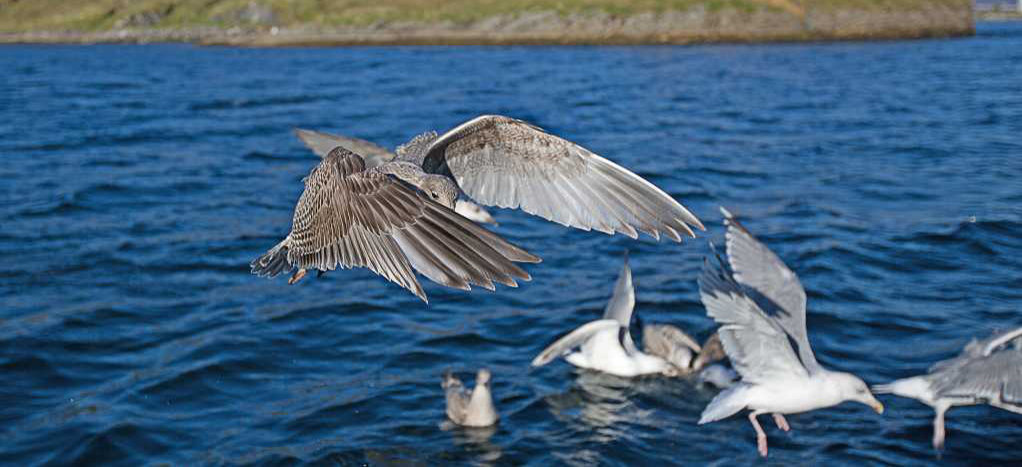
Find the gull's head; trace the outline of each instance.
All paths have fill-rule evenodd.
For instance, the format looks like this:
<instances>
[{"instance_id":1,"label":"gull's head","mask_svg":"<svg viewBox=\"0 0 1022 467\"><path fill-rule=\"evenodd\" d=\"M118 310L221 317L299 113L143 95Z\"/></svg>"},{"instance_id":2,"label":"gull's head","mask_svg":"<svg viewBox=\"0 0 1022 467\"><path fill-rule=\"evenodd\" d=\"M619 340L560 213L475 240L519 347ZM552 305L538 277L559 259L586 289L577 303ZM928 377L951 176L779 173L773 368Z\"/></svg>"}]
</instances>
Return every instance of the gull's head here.
<instances>
[{"instance_id":1,"label":"gull's head","mask_svg":"<svg viewBox=\"0 0 1022 467\"><path fill-rule=\"evenodd\" d=\"M843 400L849 401L858 402L871 407L879 414L883 414L884 406L874 396L865 382L856 376L849 373L842 373L838 372L830 375L832 381L834 381L840 389L840 393Z\"/></svg>"},{"instance_id":2,"label":"gull's head","mask_svg":"<svg viewBox=\"0 0 1022 467\"><path fill-rule=\"evenodd\" d=\"M424 193L434 201L454 210L459 191L457 186L450 178L440 175L427 175L422 180L419 187Z\"/></svg>"},{"instance_id":3,"label":"gull's head","mask_svg":"<svg viewBox=\"0 0 1022 467\"><path fill-rule=\"evenodd\" d=\"M490 383L491 375L490 371L486 368L478 370L476 377L476 382L477 386L480 385L487 385Z\"/></svg>"}]
</instances>

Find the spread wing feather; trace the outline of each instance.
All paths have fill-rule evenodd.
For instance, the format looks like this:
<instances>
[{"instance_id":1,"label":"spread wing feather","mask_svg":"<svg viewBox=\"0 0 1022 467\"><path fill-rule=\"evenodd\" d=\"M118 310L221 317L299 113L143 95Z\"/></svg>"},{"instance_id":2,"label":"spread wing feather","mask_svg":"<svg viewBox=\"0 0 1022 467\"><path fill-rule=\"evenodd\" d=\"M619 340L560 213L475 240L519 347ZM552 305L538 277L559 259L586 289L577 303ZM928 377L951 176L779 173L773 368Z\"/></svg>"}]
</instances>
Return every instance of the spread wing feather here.
<instances>
[{"instance_id":1,"label":"spread wing feather","mask_svg":"<svg viewBox=\"0 0 1022 467\"><path fill-rule=\"evenodd\" d=\"M1017 342L1014 346L1006 345L1022 333L1022 328L1004 334L996 335L982 341L972 341L959 356L936 364L931 370L931 386L938 397L969 397L983 402L994 403L1003 408L1015 411L1022 411L1022 350Z\"/></svg>"},{"instance_id":2,"label":"spread wing feather","mask_svg":"<svg viewBox=\"0 0 1022 467\"><path fill-rule=\"evenodd\" d=\"M732 364L745 381L752 383L768 379L772 376L795 376L808 377L808 373L793 351L783 328L760 309L756 302L745 294L742 288L735 280L721 258L717 257L717 262L705 261L702 273L699 279L700 295L709 316L721 325L718 331L724 349Z\"/></svg>"},{"instance_id":3,"label":"spread wing feather","mask_svg":"<svg viewBox=\"0 0 1022 467\"><path fill-rule=\"evenodd\" d=\"M735 280L746 288L745 292L793 338L797 344L800 359L812 374L822 369L816 360L808 340L806 322L806 293L797 276L767 247L756 239L729 211L720 208L725 217L727 250L728 260Z\"/></svg>"},{"instance_id":4,"label":"spread wing feather","mask_svg":"<svg viewBox=\"0 0 1022 467\"><path fill-rule=\"evenodd\" d=\"M680 243L682 234L694 236L692 227L704 229L700 221L684 207L657 187L626 169L576 144L553 135L527 123L507 117L490 115L477 117L449 131L434 141L421 156L421 163L425 171L453 176L466 195L483 204L507 208L517 208L560 224L585 230L595 229L610 234L617 232L636 238L638 230L658 239L663 234Z\"/></svg>"}]
</instances>

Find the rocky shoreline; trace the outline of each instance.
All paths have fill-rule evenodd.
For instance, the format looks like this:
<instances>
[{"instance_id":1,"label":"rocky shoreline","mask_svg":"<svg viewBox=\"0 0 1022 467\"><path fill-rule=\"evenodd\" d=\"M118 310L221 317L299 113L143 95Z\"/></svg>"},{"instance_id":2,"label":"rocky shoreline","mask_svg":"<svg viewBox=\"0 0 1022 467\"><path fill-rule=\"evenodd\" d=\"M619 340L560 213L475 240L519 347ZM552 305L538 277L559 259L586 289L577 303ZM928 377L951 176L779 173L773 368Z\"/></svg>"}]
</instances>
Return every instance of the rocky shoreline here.
<instances>
[{"instance_id":1,"label":"rocky shoreline","mask_svg":"<svg viewBox=\"0 0 1022 467\"><path fill-rule=\"evenodd\" d=\"M812 7L761 8L750 11L731 9L710 10L700 6L684 11L647 12L623 17L600 12L562 15L552 11L531 12L496 16L465 24L446 22L429 23L395 22L356 27L330 28L301 26L282 27L265 24L235 26L227 29L211 27L167 29L130 25L100 32L48 31L0 34L0 43L122 43L187 42L199 44L262 47L291 46L400 45L618 44L681 44L705 42L747 42L892 39L965 36L975 34L975 23L971 0L952 5L942 4L924 8L885 8L841 9Z\"/></svg>"}]
</instances>

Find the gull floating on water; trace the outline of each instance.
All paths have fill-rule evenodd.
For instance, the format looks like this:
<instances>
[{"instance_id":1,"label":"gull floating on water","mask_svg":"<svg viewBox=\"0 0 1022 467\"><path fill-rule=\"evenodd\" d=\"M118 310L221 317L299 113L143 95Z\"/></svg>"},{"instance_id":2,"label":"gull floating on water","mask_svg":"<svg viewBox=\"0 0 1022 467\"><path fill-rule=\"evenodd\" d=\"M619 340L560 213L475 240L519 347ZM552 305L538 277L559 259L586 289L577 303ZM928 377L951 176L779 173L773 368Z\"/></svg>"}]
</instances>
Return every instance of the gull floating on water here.
<instances>
[{"instance_id":1,"label":"gull floating on water","mask_svg":"<svg viewBox=\"0 0 1022 467\"><path fill-rule=\"evenodd\" d=\"M488 369L479 369L476 376L476 385L472 391L468 391L463 384L450 370L443 375L442 387L445 391L446 403L446 413L449 419L457 425L469 427L487 427L496 424L499 418L498 414L494 405L490 389L490 381L491 375Z\"/></svg>"},{"instance_id":2,"label":"gull floating on water","mask_svg":"<svg viewBox=\"0 0 1022 467\"><path fill-rule=\"evenodd\" d=\"M500 116L481 116L462 124L442 135L430 131L397 148L397 159L369 169L363 157L342 147L333 148L304 180L305 189L296 206L291 232L279 243L250 264L253 274L270 277L298 268L288 283L299 281L309 268L325 272L338 268L365 267L414 293L425 302L427 298L412 270L441 285L466 290L476 285L493 290L493 281L516 287L514 278L531 279L515 262L540 262L539 258L513 245L452 211L461 193L482 204L521 210L567 226L636 237L639 230L659 239L662 234L680 243L682 234L695 236L691 226L703 229L701 222L678 202L647 181L607 159L522 121Z\"/></svg>"},{"instance_id":3,"label":"gull floating on water","mask_svg":"<svg viewBox=\"0 0 1022 467\"><path fill-rule=\"evenodd\" d=\"M308 148L321 157L325 157L333 148L341 146L356 154L363 156L367 168L373 168L395 159L398 155L381 146L366 140L311 130L301 129L296 129L295 132L297 136ZM459 214L476 222L497 225L497 223L489 212L474 202L459 198L456 202L454 210Z\"/></svg>"},{"instance_id":4,"label":"gull floating on water","mask_svg":"<svg viewBox=\"0 0 1022 467\"><path fill-rule=\"evenodd\" d=\"M709 316L722 325L718 331L725 351L742 379L740 383L716 396L703 412L698 424L704 424L726 418L744 409L752 410L747 417L756 431L759 454L766 456L768 451L766 436L756 417L771 412L778 427L787 432L790 428L784 416L837 405L845 401L861 402L882 414L884 405L877 401L863 381L852 374L826 370L818 364L808 341L806 327L806 294L797 277L777 256L761 243L726 210L721 208L725 220L728 265L718 255L715 263L706 260L699 282L701 298ZM797 345L797 353L792 347L790 341Z\"/></svg>"},{"instance_id":5,"label":"gull floating on water","mask_svg":"<svg viewBox=\"0 0 1022 467\"><path fill-rule=\"evenodd\" d=\"M669 325L646 325L643 330L644 352L637 349L630 334L630 325L635 303L635 297L631 271L626 257L612 296L606 307L602 318L585 324L551 344L533 360L532 366L536 367L545 365L560 356L564 356L565 360L578 367L596 370L622 377L631 377L649 374L661 374L676 376L696 372L725 356L712 336L703 347L679 328ZM723 384L714 379L714 384Z\"/></svg>"},{"instance_id":6,"label":"gull floating on water","mask_svg":"<svg viewBox=\"0 0 1022 467\"><path fill-rule=\"evenodd\" d=\"M1012 412L1022 414L1022 327L984 340L970 342L957 357L937 363L924 375L897 380L889 384L877 385L873 389L880 394L889 393L919 400L935 409L933 443L934 449L943 449L945 437L944 414L950 407L958 406L986 404Z\"/></svg>"}]
</instances>

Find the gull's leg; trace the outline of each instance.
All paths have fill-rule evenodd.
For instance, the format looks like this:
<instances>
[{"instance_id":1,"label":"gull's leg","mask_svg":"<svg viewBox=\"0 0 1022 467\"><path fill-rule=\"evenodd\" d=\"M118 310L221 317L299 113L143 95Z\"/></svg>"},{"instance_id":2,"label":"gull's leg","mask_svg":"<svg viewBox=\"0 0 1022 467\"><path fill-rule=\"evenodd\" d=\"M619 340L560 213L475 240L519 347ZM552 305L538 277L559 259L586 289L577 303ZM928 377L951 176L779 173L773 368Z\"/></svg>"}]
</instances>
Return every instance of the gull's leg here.
<instances>
[{"instance_id":1,"label":"gull's leg","mask_svg":"<svg viewBox=\"0 0 1022 467\"><path fill-rule=\"evenodd\" d=\"M303 278L306 274L308 270L301 268L295 272L289 280L287 284L291 285L297 282Z\"/></svg>"},{"instance_id":2,"label":"gull's leg","mask_svg":"<svg viewBox=\"0 0 1022 467\"><path fill-rule=\"evenodd\" d=\"M943 449L946 434L945 429L945 412L951 407L945 403L941 403L934 407L935 411L935 416L933 422L934 427L933 442L934 449L938 450L938 451Z\"/></svg>"},{"instance_id":3,"label":"gull's leg","mask_svg":"<svg viewBox=\"0 0 1022 467\"><path fill-rule=\"evenodd\" d=\"M778 413L774 413L773 416L775 423L779 429L786 432L790 431L790 427L783 415Z\"/></svg>"},{"instance_id":4,"label":"gull's leg","mask_svg":"<svg viewBox=\"0 0 1022 467\"><path fill-rule=\"evenodd\" d=\"M749 413L748 418L750 422L753 426L757 434L757 442L759 454L764 457L766 457L768 453L768 448L766 436L756 417L764 412L754 411Z\"/></svg>"}]
</instances>

